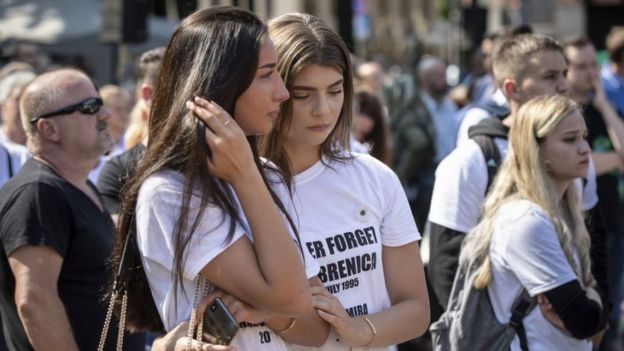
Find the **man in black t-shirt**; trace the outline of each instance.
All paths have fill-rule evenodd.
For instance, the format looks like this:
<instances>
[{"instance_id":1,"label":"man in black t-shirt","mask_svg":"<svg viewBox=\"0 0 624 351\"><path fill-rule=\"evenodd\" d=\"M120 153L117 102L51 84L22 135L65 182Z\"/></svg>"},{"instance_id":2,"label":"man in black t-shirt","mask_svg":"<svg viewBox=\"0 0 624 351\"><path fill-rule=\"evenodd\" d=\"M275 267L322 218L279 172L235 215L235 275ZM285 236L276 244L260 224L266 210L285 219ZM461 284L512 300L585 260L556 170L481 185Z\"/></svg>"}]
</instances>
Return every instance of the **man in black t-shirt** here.
<instances>
[{"instance_id":1,"label":"man in black t-shirt","mask_svg":"<svg viewBox=\"0 0 624 351\"><path fill-rule=\"evenodd\" d=\"M622 209L618 189L619 177L624 168L624 123L609 102L601 84L594 45L587 39L581 37L572 39L566 43L564 50L569 69L567 78L569 83L571 97L585 108L584 115L588 131L588 141L592 149L592 158L596 167L597 181L597 190L600 201L600 209L602 213L607 231L608 247L608 267L614 310L612 314L610 333L616 332L622 327L618 325L617 317L622 299L621 283L622 279L621 261L622 257L621 247L622 223L620 218ZM610 335L607 339L607 343L612 342L614 335Z\"/></svg>"},{"instance_id":2,"label":"man in black t-shirt","mask_svg":"<svg viewBox=\"0 0 624 351\"><path fill-rule=\"evenodd\" d=\"M29 149L33 156L0 191L0 308L7 345L10 350L47 349L51 346L60 350L96 350L106 311L103 298L108 280L106 262L112 251L112 223L93 184L87 180L87 175L98 160L112 145L106 122L110 114L102 105L94 85L86 75L76 70L64 69L40 75L26 87L20 101L22 122L26 131Z\"/></svg>"},{"instance_id":3,"label":"man in black t-shirt","mask_svg":"<svg viewBox=\"0 0 624 351\"><path fill-rule=\"evenodd\" d=\"M121 200L120 196L121 190L145 150L148 121L151 110L151 106L155 81L157 77L159 68L165 51L165 47L158 47L147 51L142 54L139 60L138 65L139 76L137 82L137 88L136 95L138 99L132 113L137 113L138 115L132 118L138 118L129 129L133 129L132 134L141 135L145 136L140 142L123 153L112 158L107 161L99 175L97 183L97 187L102 195L104 206L112 215L115 222L120 211Z\"/></svg>"}]
</instances>

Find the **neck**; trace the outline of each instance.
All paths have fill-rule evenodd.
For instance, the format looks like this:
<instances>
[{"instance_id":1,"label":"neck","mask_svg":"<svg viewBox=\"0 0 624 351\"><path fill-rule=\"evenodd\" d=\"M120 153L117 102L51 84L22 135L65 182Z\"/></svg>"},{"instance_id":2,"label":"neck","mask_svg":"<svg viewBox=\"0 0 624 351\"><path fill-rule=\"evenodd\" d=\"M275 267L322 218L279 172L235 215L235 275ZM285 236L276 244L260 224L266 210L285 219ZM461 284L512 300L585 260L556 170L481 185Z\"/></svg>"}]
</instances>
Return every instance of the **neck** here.
<instances>
[{"instance_id":1,"label":"neck","mask_svg":"<svg viewBox=\"0 0 624 351\"><path fill-rule=\"evenodd\" d=\"M555 179L551 178L551 182L557 194L557 198L560 202L562 198L566 191L570 185L571 181L567 180L563 180Z\"/></svg>"},{"instance_id":2,"label":"neck","mask_svg":"<svg viewBox=\"0 0 624 351\"><path fill-rule=\"evenodd\" d=\"M306 170L311 167L320 160L319 147L313 147L301 145L291 145L285 142L284 148L293 169L293 174L296 175Z\"/></svg>"},{"instance_id":3,"label":"neck","mask_svg":"<svg viewBox=\"0 0 624 351\"><path fill-rule=\"evenodd\" d=\"M120 130L109 128L109 133L113 141L113 147L115 147L117 145L122 134L122 130Z\"/></svg>"},{"instance_id":4,"label":"neck","mask_svg":"<svg viewBox=\"0 0 624 351\"><path fill-rule=\"evenodd\" d=\"M34 157L53 168L58 174L78 188L85 188L87 179L89 173L94 166L94 161L86 162L78 162L66 155L52 152L38 152Z\"/></svg>"},{"instance_id":5,"label":"neck","mask_svg":"<svg viewBox=\"0 0 624 351\"><path fill-rule=\"evenodd\" d=\"M578 90L571 87L570 92L570 98L576 102L580 104L588 104L590 101L590 93L585 91Z\"/></svg>"}]
</instances>

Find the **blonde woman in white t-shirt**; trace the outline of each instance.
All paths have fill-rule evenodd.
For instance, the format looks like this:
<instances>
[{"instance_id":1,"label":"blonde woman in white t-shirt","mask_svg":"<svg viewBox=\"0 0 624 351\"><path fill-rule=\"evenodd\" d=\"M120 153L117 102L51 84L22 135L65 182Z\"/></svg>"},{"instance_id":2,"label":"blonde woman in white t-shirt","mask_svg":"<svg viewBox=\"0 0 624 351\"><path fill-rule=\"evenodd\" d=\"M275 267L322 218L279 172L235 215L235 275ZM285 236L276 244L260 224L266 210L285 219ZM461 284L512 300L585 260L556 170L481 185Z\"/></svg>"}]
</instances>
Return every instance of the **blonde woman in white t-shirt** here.
<instances>
[{"instance_id":1,"label":"blonde woman in white t-shirt","mask_svg":"<svg viewBox=\"0 0 624 351\"><path fill-rule=\"evenodd\" d=\"M482 221L467 237L460 260L476 257L482 263L475 279L475 287L479 289L487 288L497 319L506 323L510 320L512 302L523 287L539 301L539 307L531 311L523 320L529 350L592 350L591 336L599 337L606 324L606 314L603 300L597 292L595 281L590 271L589 249L590 241L582 216L577 188L573 184L573 179L586 176L591 151L586 140L587 130L578 106L567 98L559 96L535 98L522 106L510 135L510 146L508 154L493 184L492 189L484 204ZM512 345L512 350L521 350L517 336Z\"/></svg>"}]
</instances>

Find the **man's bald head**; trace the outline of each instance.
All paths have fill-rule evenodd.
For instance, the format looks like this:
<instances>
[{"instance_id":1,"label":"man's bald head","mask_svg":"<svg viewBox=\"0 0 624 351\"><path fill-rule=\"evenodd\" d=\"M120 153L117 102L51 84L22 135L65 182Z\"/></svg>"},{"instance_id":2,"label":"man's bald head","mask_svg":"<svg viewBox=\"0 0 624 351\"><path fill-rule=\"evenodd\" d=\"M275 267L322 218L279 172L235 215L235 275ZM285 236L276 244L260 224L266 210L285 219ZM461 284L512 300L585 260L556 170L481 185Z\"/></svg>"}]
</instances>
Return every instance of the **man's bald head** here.
<instances>
[{"instance_id":1,"label":"man's bald head","mask_svg":"<svg viewBox=\"0 0 624 351\"><path fill-rule=\"evenodd\" d=\"M30 122L31 119L41 115L61 108L65 105L64 96L70 92L75 87L87 81L93 84L88 76L79 70L71 69L62 69L42 74L37 77L27 85L21 97L20 102L21 116L22 124L28 136L37 136L36 124Z\"/></svg>"}]
</instances>

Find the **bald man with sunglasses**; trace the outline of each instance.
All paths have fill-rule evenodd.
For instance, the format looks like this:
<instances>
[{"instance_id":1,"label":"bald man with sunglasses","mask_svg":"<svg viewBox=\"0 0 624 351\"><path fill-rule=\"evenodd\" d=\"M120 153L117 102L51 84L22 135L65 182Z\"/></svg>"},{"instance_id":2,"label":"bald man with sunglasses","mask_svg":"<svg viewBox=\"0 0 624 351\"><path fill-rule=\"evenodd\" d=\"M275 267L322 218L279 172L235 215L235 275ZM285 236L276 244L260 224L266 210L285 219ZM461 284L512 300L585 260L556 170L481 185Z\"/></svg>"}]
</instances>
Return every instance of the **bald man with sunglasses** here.
<instances>
[{"instance_id":1,"label":"bald man with sunglasses","mask_svg":"<svg viewBox=\"0 0 624 351\"><path fill-rule=\"evenodd\" d=\"M106 262L112 252L113 240L113 229L111 220L94 185L86 177L98 160L113 144L107 129L107 120L111 113L104 107L93 83L83 72L66 69L43 74L34 79L25 89L20 100L22 123L27 135L27 144L32 157L9 182L0 189L0 274L0 310L5 330L5 338L9 350L96 350L106 310L102 300L108 280Z\"/></svg>"}]
</instances>

